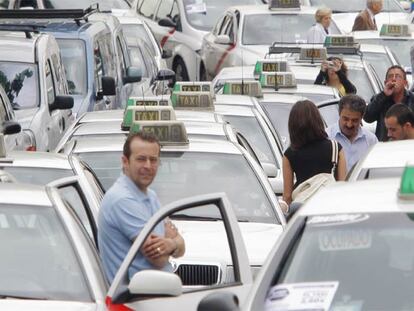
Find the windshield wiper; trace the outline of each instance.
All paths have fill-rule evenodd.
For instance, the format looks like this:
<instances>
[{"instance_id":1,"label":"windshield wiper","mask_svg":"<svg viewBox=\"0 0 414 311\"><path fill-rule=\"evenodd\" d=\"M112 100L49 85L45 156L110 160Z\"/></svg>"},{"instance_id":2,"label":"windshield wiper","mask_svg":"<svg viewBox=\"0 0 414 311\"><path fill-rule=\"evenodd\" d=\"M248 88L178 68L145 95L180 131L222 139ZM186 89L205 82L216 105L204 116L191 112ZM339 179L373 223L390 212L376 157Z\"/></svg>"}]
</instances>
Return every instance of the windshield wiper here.
<instances>
[{"instance_id":1,"label":"windshield wiper","mask_svg":"<svg viewBox=\"0 0 414 311\"><path fill-rule=\"evenodd\" d=\"M43 297L36 297L22 296L10 294L0 294L0 299L16 299L33 300L49 300L49 298Z\"/></svg>"},{"instance_id":2,"label":"windshield wiper","mask_svg":"<svg viewBox=\"0 0 414 311\"><path fill-rule=\"evenodd\" d=\"M174 220L185 220L204 221L222 221L222 218L217 217L203 216L196 216L184 214L175 214L170 216L170 218Z\"/></svg>"}]
</instances>

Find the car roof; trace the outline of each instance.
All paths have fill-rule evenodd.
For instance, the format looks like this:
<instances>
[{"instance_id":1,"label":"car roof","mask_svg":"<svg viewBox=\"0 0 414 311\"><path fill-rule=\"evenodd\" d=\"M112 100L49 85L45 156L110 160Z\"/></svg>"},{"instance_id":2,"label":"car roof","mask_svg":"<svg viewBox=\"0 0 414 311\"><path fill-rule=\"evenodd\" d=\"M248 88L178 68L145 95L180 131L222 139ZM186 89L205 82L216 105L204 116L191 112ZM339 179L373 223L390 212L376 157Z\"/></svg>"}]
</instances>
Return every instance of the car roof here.
<instances>
[{"instance_id":1,"label":"car roof","mask_svg":"<svg viewBox=\"0 0 414 311\"><path fill-rule=\"evenodd\" d=\"M236 106L223 104L221 105L217 105L215 108L216 113L229 116L234 116L251 117L255 117L255 115L252 110L252 107L254 110L254 107L248 106Z\"/></svg>"},{"instance_id":2,"label":"car roof","mask_svg":"<svg viewBox=\"0 0 414 311\"><path fill-rule=\"evenodd\" d=\"M301 96L294 95L288 94L269 93L265 94L264 94L262 99L259 99L259 102L273 102L282 103L293 104L297 102L298 101L306 99L305 97Z\"/></svg>"},{"instance_id":3,"label":"car roof","mask_svg":"<svg viewBox=\"0 0 414 311\"><path fill-rule=\"evenodd\" d=\"M210 122L217 122L216 119L215 113L211 111L203 111L183 110L175 110L175 112L177 120L188 121Z\"/></svg>"},{"instance_id":4,"label":"car roof","mask_svg":"<svg viewBox=\"0 0 414 311\"><path fill-rule=\"evenodd\" d=\"M400 167L404 167L409 161L414 159L414 140L400 140L402 141L379 142L372 147L364 159L363 159L361 168L377 168Z\"/></svg>"},{"instance_id":5,"label":"car roof","mask_svg":"<svg viewBox=\"0 0 414 311\"><path fill-rule=\"evenodd\" d=\"M139 25L143 25L143 23L138 16L128 16L120 14L118 14L118 11L113 11L112 14L117 17L121 24L130 24ZM127 11L129 10L124 10Z\"/></svg>"},{"instance_id":6,"label":"car roof","mask_svg":"<svg viewBox=\"0 0 414 311\"><path fill-rule=\"evenodd\" d=\"M0 167L4 165L5 166L31 167L48 168L65 169L72 170L69 160L67 155L65 155L47 152L35 152L15 151L11 151L7 153L7 158L0 158Z\"/></svg>"},{"instance_id":7,"label":"car roof","mask_svg":"<svg viewBox=\"0 0 414 311\"><path fill-rule=\"evenodd\" d=\"M4 61L19 62L31 63L35 63L36 47L36 42L40 35L36 34L32 34L32 38L26 38L24 32L12 32L0 31L0 43L1 47L0 52L0 60ZM17 54L16 51L20 51Z\"/></svg>"},{"instance_id":8,"label":"car roof","mask_svg":"<svg viewBox=\"0 0 414 311\"><path fill-rule=\"evenodd\" d=\"M52 206L52 203L44 186L35 185L19 183L0 183L0 204L13 204L20 205L43 206Z\"/></svg>"},{"instance_id":9,"label":"car roof","mask_svg":"<svg viewBox=\"0 0 414 311\"><path fill-rule=\"evenodd\" d=\"M216 105L226 104L230 105L249 106L254 106L254 103L251 97L247 95L235 95L217 94L214 103Z\"/></svg>"},{"instance_id":10,"label":"car roof","mask_svg":"<svg viewBox=\"0 0 414 311\"><path fill-rule=\"evenodd\" d=\"M109 110L97 111L87 112L85 113L79 118L78 123L87 123L91 122L108 121L118 121L123 119L124 110L123 110L117 109L119 110Z\"/></svg>"},{"instance_id":11,"label":"car roof","mask_svg":"<svg viewBox=\"0 0 414 311\"><path fill-rule=\"evenodd\" d=\"M312 198L299 209L298 216L326 215L333 214L388 212L414 211L414 200L403 200L398 198L398 191L400 184L400 180L396 178L367 180L352 182L338 182L322 189L315 194Z\"/></svg>"},{"instance_id":12,"label":"car roof","mask_svg":"<svg viewBox=\"0 0 414 311\"><path fill-rule=\"evenodd\" d=\"M396 37L390 36L380 36L380 32L377 30L372 30L368 31L355 31L351 33L354 37L356 40L363 39L378 39L385 38L388 40L410 40L414 38L414 32L411 32L411 36L407 37L402 37L394 36Z\"/></svg>"},{"instance_id":13,"label":"car roof","mask_svg":"<svg viewBox=\"0 0 414 311\"><path fill-rule=\"evenodd\" d=\"M330 95L334 96L335 94L334 88L329 86L322 85L306 84L297 84L296 87L292 88L279 88L279 92L281 92L287 94L303 93L310 94L319 94ZM275 92L273 88L262 88L262 91L265 93L271 92Z\"/></svg>"}]
</instances>

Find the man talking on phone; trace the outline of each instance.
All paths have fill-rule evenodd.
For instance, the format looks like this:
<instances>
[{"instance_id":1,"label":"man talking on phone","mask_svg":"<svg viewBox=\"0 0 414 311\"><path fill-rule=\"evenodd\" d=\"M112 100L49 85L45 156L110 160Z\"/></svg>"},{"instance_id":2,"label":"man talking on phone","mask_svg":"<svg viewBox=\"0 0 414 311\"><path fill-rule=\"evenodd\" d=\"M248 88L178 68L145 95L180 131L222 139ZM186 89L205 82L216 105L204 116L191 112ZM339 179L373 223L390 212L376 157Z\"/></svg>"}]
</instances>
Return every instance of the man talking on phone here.
<instances>
[{"instance_id":1,"label":"man talking on phone","mask_svg":"<svg viewBox=\"0 0 414 311\"><path fill-rule=\"evenodd\" d=\"M386 77L384 83L384 90L378 94L374 95L368 105L364 116L364 120L369 123L377 121L375 134L380 141L387 141L387 132L384 121L385 115L389 108L395 104L403 104L414 110L414 94L407 89L408 83L406 79L406 74L404 70L401 66L395 65L390 67L389 67L386 73Z\"/></svg>"}]
</instances>

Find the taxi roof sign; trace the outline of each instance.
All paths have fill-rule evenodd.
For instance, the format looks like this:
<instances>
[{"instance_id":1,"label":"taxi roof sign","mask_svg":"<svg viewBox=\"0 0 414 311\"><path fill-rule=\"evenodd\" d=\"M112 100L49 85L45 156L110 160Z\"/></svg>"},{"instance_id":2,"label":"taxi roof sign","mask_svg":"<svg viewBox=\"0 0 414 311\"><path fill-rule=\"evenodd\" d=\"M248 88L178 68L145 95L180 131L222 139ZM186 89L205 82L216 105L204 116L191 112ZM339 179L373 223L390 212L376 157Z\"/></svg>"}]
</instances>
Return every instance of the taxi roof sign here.
<instances>
[{"instance_id":1,"label":"taxi roof sign","mask_svg":"<svg viewBox=\"0 0 414 311\"><path fill-rule=\"evenodd\" d=\"M140 122L133 122L130 129L130 133L143 132L153 133L158 139L161 145L188 145L188 138L186 130L183 121L142 121Z\"/></svg>"},{"instance_id":2,"label":"taxi roof sign","mask_svg":"<svg viewBox=\"0 0 414 311\"><path fill-rule=\"evenodd\" d=\"M401 180L399 192L399 198L405 200L413 200L414 202L414 164L410 164L412 165L407 165L402 175Z\"/></svg>"},{"instance_id":3,"label":"taxi roof sign","mask_svg":"<svg viewBox=\"0 0 414 311\"><path fill-rule=\"evenodd\" d=\"M262 97L263 95L260 83L257 81L247 80L249 81L242 81L236 80L238 81L225 81L223 88L223 94L228 95L246 95L254 97Z\"/></svg>"},{"instance_id":4,"label":"taxi roof sign","mask_svg":"<svg viewBox=\"0 0 414 311\"><path fill-rule=\"evenodd\" d=\"M263 72L260 76L259 81L262 87L269 88L271 87L276 89L279 88L292 88L296 87L296 80L294 74L291 72L279 72L275 73Z\"/></svg>"},{"instance_id":5,"label":"taxi roof sign","mask_svg":"<svg viewBox=\"0 0 414 311\"><path fill-rule=\"evenodd\" d=\"M269 9L271 10L290 9L300 9L300 0L270 0L269 3Z\"/></svg>"},{"instance_id":6,"label":"taxi roof sign","mask_svg":"<svg viewBox=\"0 0 414 311\"><path fill-rule=\"evenodd\" d=\"M212 90L211 83L210 81L197 81L193 82L185 81L178 81L174 84L173 91L186 92L209 92Z\"/></svg>"},{"instance_id":7,"label":"taxi roof sign","mask_svg":"<svg viewBox=\"0 0 414 311\"><path fill-rule=\"evenodd\" d=\"M139 96L141 97L130 97L127 102L127 106L171 106L171 103L168 97L164 96L152 96L148 97L144 96Z\"/></svg>"},{"instance_id":8,"label":"taxi roof sign","mask_svg":"<svg viewBox=\"0 0 414 311\"><path fill-rule=\"evenodd\" d=\"M192 92L174 91L171 96L172 106L173 104L174 109L197 110L206 111L206 110L210 111L214 110L214 106L211 92Z\"/></svg>"},{"instance_id":9,"label":"taxi roof sign","mask_svg":"<svg viewBox=\"0 0 414 311\"><path fill-rule=\"evenodd\" d=\"M325 39L324 46L327 47L333 46L338 47L354 47L355 45L355 41L353 36L345 35L327 35Z\"/></svg>"},{"instance_id":10,"label":"taxi roof sign","mask_svg":"<svg viewBox=\"0 0 414 311\"><path fill-rule=\"evenodd\" d=\"M126 107L121 127L122 130L129 130L133 122L146 121L167 121L176 119L175 113L173 108L169 106L129 106L131 107Z\"/></svg>"},{"instance_id":11,"label":"taxi roof sign","mask_svg":"<svg viewBox=\"0 0 414 311\"><path fill-rule=\"evenodd\" d=\"M322 61L326 59L327 57L327 51L325 47L318 48L314 47L302 47L300 50L300 55L299 60L304 61Z\"/></svg>"},{"instance_id":12,"label":"taxi roof sign","mask_svg":"<svg viewBox=\"0 0 414 311\"><path fill-rule=\"evenodd\" d=\"M264 72L286 72L290 70L288 64L286 60L282 60L267 58L269 59L263 59L257 60L257 61L254 68L254 79L258 79L261 73Z\"/></svg>"},{"instance_id":13,"label":"taxi roof sign","mask_svg":"<svg viewBox=\"0 0 414 311\"><path fill-rule=\"evenodd\" d=\"M410 37L411 35L409 31L409 25L407 24L383 24L380 31L380 36L384 36L403 37Z\"/></svg>"}]
</instances>

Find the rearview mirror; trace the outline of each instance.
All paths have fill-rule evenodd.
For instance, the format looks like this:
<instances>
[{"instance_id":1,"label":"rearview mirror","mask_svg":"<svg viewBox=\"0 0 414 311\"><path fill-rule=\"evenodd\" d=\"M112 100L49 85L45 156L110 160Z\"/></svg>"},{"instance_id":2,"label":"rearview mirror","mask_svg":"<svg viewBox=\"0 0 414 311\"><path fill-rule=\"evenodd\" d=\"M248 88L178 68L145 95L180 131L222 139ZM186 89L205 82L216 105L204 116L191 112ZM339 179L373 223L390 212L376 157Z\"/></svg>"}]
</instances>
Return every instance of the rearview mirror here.
<instances>
[{"instance_id":1,"label":"rearview mirror","mask_svg":"<svg viewBox=\"0 0 414 311\"><path fill-rule=\"evenodd\" d=\"M164 27L171 27L176 28L176 23L175 23L169 18L163 18L159 20L158 25Z\"/></svg>"},{"instance_id":2,"label":"rearview mirror","mask_svg":"<svg viewBox=\"0 0 414 311\"><path fill-rule=\"evenodd\" d=\"M161 80L159 81L165 80L163 81L168 80L175 79L175 72L169 69L162 69L158 71L156 78L156 80Z\"/></svg>"},{"instance_id":3,"label":"rearview mirror","mask_svg":"<svg viewBox=\"0 0 414 311\"><path fill-rule=\"evenodd\" d=\"M162 57L163 59L167 59L172 57L172 51L167 49L163 49L162 52Z\"/></svg>"},{"instance_id":4,"label":"rearview mirror","mask_svg":"<svg viewBox=\"0 0 414 311\"><path fill-rule=\"evenodd\" d=\"M144 270L134 274L128 286L129 292L134 295L151 296L178 296L182 294L182 283L180 277L173 273L155 270Z\"/></svg>"},{"instance_id":5,"label":"rearview mirror","mask_svg":"<svg viewBox=\"0 0 414 311\"><path fill-rule=\"evenodd\" d=\"M62 110L69 109L73 108L74 104L74 100L72 96L64 95L57 95L53 104L49 106L51 111L56 110Z\"/></svg>"},{"instance_id":6,"label":"rearview mirror","mask_svg":"<svg viewBox=\"0 0 414 311\"><path fill-rule=\"evenodd\" d=\"M231 42L230 37L227 35L219 35L215 38L214 43L218 44L229 45Z\"/></svg>"},{"instance_id":7,"label":"rearview mirror","mask_svg":"<svg viewBox=\"0 0 414 311\"><path fill-rule=\"evenodd\" d=\"M123 83L126 84L131 83L140 82L142 78L142 72L140 68L132 66L131 66L127 68L126 76L123 77Z\"/></svg>"},{"instance_id":8,"label":"rearview mirror","mask_svg":"<svg viewBox=\"0 0 414 311\"><path fill-rule=\"evenodd\" d=\"M21 126L18 122L12 121L4 121L2 126L3 128L3 134L6 135L16 134L20 132L21 132Z\"/></svg>"},{"instance_id":9,"label":"rearview mirror","mask_svg":"<svg viewBox=\"0 0 414 311\"><path fill-rule=\"evenodd\" d=\"M215 292L208 295L201 300L197 308L197 311L208 311L212 310L219 311L238 311L240 310L237 296L233 293L224 291L222 292Z\"/></svg>"},{"instance_id":10,"label":"rearview mirror","mask_svg":"<svg viewBox=\"0 0 414 311\"><path fill-rule=\"evenodd\" d=\"M101 78L102 90L101 95L107 96L111 96L116 95L116 88L115 79L112 77L108 76L104 76Z\"/></svg>"}]
</instances>

